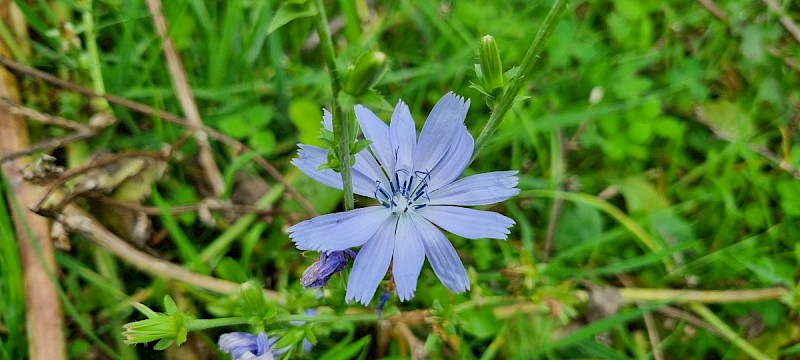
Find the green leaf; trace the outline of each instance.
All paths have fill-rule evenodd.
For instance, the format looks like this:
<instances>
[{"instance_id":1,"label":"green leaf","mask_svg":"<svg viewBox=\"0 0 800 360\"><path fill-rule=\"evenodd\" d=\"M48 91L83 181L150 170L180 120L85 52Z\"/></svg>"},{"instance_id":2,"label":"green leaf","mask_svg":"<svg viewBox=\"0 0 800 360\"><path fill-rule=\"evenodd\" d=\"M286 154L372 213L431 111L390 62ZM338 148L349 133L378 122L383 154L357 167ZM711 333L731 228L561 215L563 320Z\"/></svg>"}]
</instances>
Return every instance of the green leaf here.
<instances>
[{"instance_id":1,"label":"green leaf","mask_svg":"<svg viewBox=\"0 0 800 360\"><path fill-rule=\"evenodd\" d=\"M551 349L556 349L568 346L579 342L588 340L592 337L602 332L608 331L615 327L629 322L639 318L644 314L652 311L657 308L669 303L669 301L661 301L648 304L644 306L623 311L613 316L608 317L583 327L561 338L545 344L545 345L537 350L538 354Z\"/></svg>"},{"instance_id":2,"label":"green leaf","mask_svg":"<svg viewBox=\"0 0 800 360\"><path fill-rule=\"evenodd\" d=\"M261 129L271 122L274 115L274 111L271 107L261 106L253 106L241 110L226 116L218 120L218 128L223 132L232 137L239 139L244 139L252 136L255 130Z\"/></svg>"},{"instance_id":3,"label":"green leaf","mask_svg":"<svg viewBox=\"0 0 800 360\"><path fill-rule=\"evenodd\" d=\"M131 305L148 318L153 318L162 315L162 314L155 312L145 305L137 302L135 302L131 304Z\"/></svg>"},{"instance_id":4,"label":"green leaf","mask_svg":"<svg viewBox=\"0 0 800 360\"><path fill-rule=\"evenodd\" d=\"M277 142L276 138L272 131L264 130L265 131L260 131L252 135L249 139L248 144L254 149L264 154L268 154L272 153L275 149Z\"/></svg>"},{"instance_id":5,"label":"green leaf","mask_svg":"<svg viewBox=\"0 0 800 360\"><path fill-rule=\"evenodd\" d=\"M279 349L287 347L297 343L301 341L305 338L305 328L301 327L294 327L281 336L280 340L274 345L274 348Z\"/></svg>"},{"instance_id":6,"label":"green leaf","mask_svg":"<svg viewBox=\"0 0 800 360\"><path fill-rule=\"evenodd\" d=\"M371 342L371 336L366 336L352 343L341 342L326 352L326 353L319 357L319 360L346 360L354 358L356 354L357 354Z\"/></svg>"},{"instance_id":7,"label":"green leaf","mask_svg":"<svg viewBox=\"0 0 800 360\"><path fill-rule=\"evenodd\" d=\"M162 351L165 350L170 346L176 341L174 339L170 339L164 338L160 340L159 340L154 347L154 350Z\"/></svg>"},{"instance_id":8,"label":"green leaf","mask_svg":"<svg viewBox=\"0 0 800 360\"><path fill-rule=\"evenodd\" d=\"M220 278L231 281L241 283L248 279L247 273L242 269L237 261L229 257L224 257L217 265L214 270L215 274Z\"/></svg>"},{"instance_id":9,"label":"green leaf","mask_svg":"<svg viewBox=\"0 0 800 360\"><path fill-rule=\"evenodd\" d=\"M367 148L372 142L372 141L365 139L361 139L354 143L351 147L351 155L354 155Z\"/></svg>"},{"instance_id":10,"label":"green leaf","mask_svg":"<svg viewBox=\"0 0 800 360\"><path fill-rule=\"evenodd\" d=\"M494 314L492 308L487 306L476 309L472 309L459 314L460 320L465 331L480 339L487 339L493 337L498 329L500 328L500 324Z\"/></svg>"},{"instance_id":11,"label":"green leaf","mask_svg":"<svg viewBox=\"0 0 800 360\"><path fill-rule=\"evenodd\" d=\"M165 305L166 314L171 315L175 314L179 312L179 310L176 304L172 298L168 295L166 295L164 299L164 307Z\"/></svg>"},{"instance_id":12,"label":"green leaf","mask_svg":"<svg viewBox=\"0 0 800 360\"><path fill-rule=\"evenodd\" d=\"M646 214L665 209L669 207L669 202L664 195L659 192L652 184L643 178L638 176L633 176L624 179L620 185L620 189L625 199L627 207L629 213L633 214L640 213Z\"/></svg>"},{"instance_id":13,"label":"green leaf","mask_svg":"<svg viewBox=\"0 0 800 360\"><path fill-rule=\"evenodd\" d=\"M719 135L727 138L731 141L737 141L737 139L749 138L753 130L753 125L749 119L750 118L736 103L726 100L716 100L700 104L698 108L697 114L700 121L708 126Z\"/></svg>"},{"instance_id":14,"label":"green leaf","mask_svg":"<svg viewBox=\"0 0 800 360\"><path fill-rule=\"evenodd\" d=\"M269 34L292 21L295 20L316 15L317 11L312 2L308 0L308 2L297 4L299 3L287 2L283 3L274 16L268 27L267 33Z\"/></svg>"},{"instance_id":15,"label":"green leaf","mask_svg":"<svg viewBox=\"0 0 800 360\"><path fill-rule=\"evenodd\" d=\"M297 98L290 103L289 108L289 118L300 133L300 142L305 144L321 146L322 143L318 136L321 127L322 113L321 107L312 100L305 98Z\"/></svg>"},{"instance_id":16,"label":"green leaf","mask_svg":"<svg viewBox=\"0 0 800 360\"><path fill-rule=\"evenodd\" d=\"M375 112L384 112L391 113L394 108L381 94L374 90L370 90L356 98L356 103L363 105L368 108Z\"/></svg>"},{"instance_id":17,"label":"green leaf","mask_svg":"<svg viewBox=\"0 0 800 360\"><path fill-rule=\"evenodd\" d=\"M251 151L240 155L233 159L228 166L224 169L224 175L225 191L222 198L227 198L230 194L232 190L233 183L235 179L235 174L244 166L251 163L253 159L262 154L256 151Z\"/></svg>"},{"instance_id":18,"label":"green leaf","mask_svg":"<svg viewBox=\"0 0 800 360\"><path fill-rule=\"evenodd\" d=\"M585 204L578 203L573 205L567 204L565 207L564 212L559 218L559 225L556 232L555 239L555 243L558 249L569 249L579 244L599 238L603 230L603 220L599 211L595 208Z\"/></svg>"}]
</instances>

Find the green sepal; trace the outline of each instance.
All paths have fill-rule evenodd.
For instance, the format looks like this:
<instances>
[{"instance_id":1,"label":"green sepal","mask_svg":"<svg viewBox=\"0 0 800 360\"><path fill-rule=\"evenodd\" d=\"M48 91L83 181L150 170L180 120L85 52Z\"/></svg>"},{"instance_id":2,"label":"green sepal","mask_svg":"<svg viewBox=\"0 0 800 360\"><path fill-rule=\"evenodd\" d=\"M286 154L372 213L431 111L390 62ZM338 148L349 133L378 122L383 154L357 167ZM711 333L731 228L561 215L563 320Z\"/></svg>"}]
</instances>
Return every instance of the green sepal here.
<instances>
[{"instance_id":1,"label":"green sepal","mask_svg":"<svg viewBox=\"0 0 800 360\"><path fill-rule=\"evenodd\" d=\"M367 147L373 142L367 139L361 139L353 143L351 143L350 149L351 153L351 157L355 155L359 152L367 148Z\"/></svg>"},{"instance_id":2,"label":"green sepal","mask_svg":"<svg viewBox=\"0 0 800 360\"><path fill-rule=\"evenodd\" d=\"M168 295L166 295L164 299L164 304L166 312L167 315L171 315L175 314L179 312L177 305L172 298Z\"/></svg>"},{"instance_id":3,"label":"green sepal","mask_svg":"<svg viewBox=\"0 0 800 360\"><path fill-rule=\"evenodd\" d=\"M370 89L378 82L385 72L388 66L388 58L385 53L378 51L371 51L362 55L356 60L355 64L348 67L343 80L344 85L343 88L344 91L355 96L359 96L365 93Z\"/></svg>"},{"instance_id":4,"label":"green sepal","mask_svg":"<svg viewBox=\"0 0 800 360\"><path fill-rule=\"evenodd\" d=\"M279 349L287 347L293 345L298 342L302 341L305 337L306 332L304 328L300 327L295 327L290 329L285 333L281 337L279 341L274 345L274 348Z\"/></svg>"},{"instance_id":5,"label":"green sepal","mask_svg":"<svg viewBox=\"0 0 800 360\"><path fill-rule=\"evenodd\" d=\"M173 339L162 338L162 339L157 342L154 347L154 350L162 351L165 350L175 342Z\"/></svg>"}]
</instances>

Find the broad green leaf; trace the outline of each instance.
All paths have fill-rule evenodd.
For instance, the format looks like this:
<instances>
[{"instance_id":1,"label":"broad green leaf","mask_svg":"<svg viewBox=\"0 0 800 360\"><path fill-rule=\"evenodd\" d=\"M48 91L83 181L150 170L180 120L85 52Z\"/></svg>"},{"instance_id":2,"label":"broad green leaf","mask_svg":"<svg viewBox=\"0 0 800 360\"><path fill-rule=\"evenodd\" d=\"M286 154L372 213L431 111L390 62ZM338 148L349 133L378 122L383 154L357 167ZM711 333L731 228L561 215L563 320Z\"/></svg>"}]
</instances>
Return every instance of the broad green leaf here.
<instances>
[{"instance_id":1,"label":"broad green leaf","mask_svg":"<svg viewBox=\"0 0 800 360\"><path fill-rule=\"evenodd\" d=\"M669 202L667 198L655 188L655 186L640 176L633 176L625 179L620 183L619 187L625 199L628 212L632 214L648 214L656 211L663 210L669 207Z\"/></svg>"},{"instance_id":2,"label":"broad green leaf","mask_svg":"<svg viewBox=\"0 0 800 360\"><path fill-rule=\"evenodd\" d=\"M290 103L289 110L289 115L292 122L298 130L300 135L300 143L321 146L322 142L318 137L322 120L322 111L320 106L312 100L305 98L297 98Z\"/></svg>"},{"instance_id":3,"label":"broad green leaf","mask_svg":"<svg viewBox=\"0 0 800 360\"><path fill-rule=\"evenodd\" d=\"M465 331L480 339L487 339L493 337L498 329L500 328L500 324L493 312L492 307L486 306L479 308L474 308L459 314L460 321Z\"/></svg>"}]
</instances>

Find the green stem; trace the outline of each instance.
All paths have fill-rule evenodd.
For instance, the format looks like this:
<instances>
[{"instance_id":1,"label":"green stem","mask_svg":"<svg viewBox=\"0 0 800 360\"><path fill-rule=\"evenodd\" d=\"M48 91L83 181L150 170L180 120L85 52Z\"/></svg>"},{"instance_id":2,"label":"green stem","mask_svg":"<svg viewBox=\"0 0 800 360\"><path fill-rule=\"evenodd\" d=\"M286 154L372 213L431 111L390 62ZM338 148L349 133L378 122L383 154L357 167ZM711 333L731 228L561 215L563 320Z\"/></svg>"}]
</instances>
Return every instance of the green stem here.
<instances>
[{"instance_id":1,"label":"green stem","mask_svg":"<svg viewBox=\"0 0 800 360\"><path fill-rule=\"evenodd\" d=\"M241 234L248 230L251 226L258 218L257 214L253 213L248 213L240 218L222 234L217 238L199 254L199 262L201 265L209 263L223 255L230 247L235 240L240 238ZM259 209L263 209L273 205L283 194L286 187L281 184L277 184L261 198L256 202L255 207Z\"/></svg>"},{"instance_id":2,"label":"green stem","mask_svg":"<svg viewBox=\"0 0 800 360\"><path fill-rule=\"evenodd\" d=\"M527 197L532 197L561 198L568 201L585 204L593 207L604 212L616 220L635 236L641 243L645 247L655 254L664 250L663 246L652 237L644 228L618 208L611 204L595 196L588 194L549 190L526 190L521 192L520 196ZM669 258L664 258L662 261L669 272L673 269L674 265Z\"/></svg>"},{"instance_id":3,"label":"green stem","mask_svg":"<svg viewBox=\"0 0 800 360\"><path fill-rule=\"evenodd\" d=\"M546 17L542 25L530 46L522 61L519 74L512 79L508 87L501 98L499 103L494 109L486 125L476 140L473 154L470 163L475 159L483 147L485 147L488 140L494 133L506 114L513 104L517 94L532 73L546 42L566 9L567 4L567 0L556 0Z\"/></svg>"},{"instance_id":4,"label":"green stem","mask_svg":"<svg viewBox=\"0 0 800 360\"><path fill-rule=\"evenodd\" d=\"M203 319L193 319L188 322L187 327L189 331L195 331L218 327L237 325L245 324L249 323L249 318L245 317L229 317L227 318Z\"/></svg>"},{"instance_id":5,"label":"green stem","mask_svg":"<svg viewBox=\"0 0 800 360\"><path fill-rule=\"evenodd\" d=\"M83 9L82 15L82 19L85 30L86 38L86 47L88 54L88 65L91 79L94 90L101 94L106 94L99 56L99 52L96 41L92 11L93 6L92 1L88 1L86 8ZM101 97L96 97L91 100L97 111L111 112L110 106L106 99Z\"/></svg>"},{"instance_id":6,"label":"green stem","mask_svg":"<svg viewBox=\"0 0 800 360\"><path fill-rule=\"evenodd\" d=\"M622 299L629 302L640 301L653 301L672 300L678 303L692 302L703 303L739 303L778 300L784 296L788 291L785 287L772 287L770 288L739 290L701 290L679 289L633 288L619 288L619 294Z\"/></svg>"},{"instance_id":7,"label":"green stem","mask_svg":"<svg viewBox=\"0 0 800 360\"><path fill-rule=\"evenodd\" d=\"M752 345L740 336L723 321L705 306L699 303L691 303L690 306L692 310L700 316L707 322L714 326L718 331L742 351L749 355L752 359L765 360L770 359L771 358L762 353Z\"/></svg>"},{"instance_id":8,"label":"green stem","mask_svg":"<svg viewBox=\"0 0 800 360\"><path fill-rule=\"evenodd\" d=\"M353 321L376 321L380 320L379 314L371 313L365 314L349 314L337 315L333 314L329 315L279 315L270 320L273 322L286 322L293 321L316 322L330 322Z\"/></svg>"},{"instance_id":9,"label":"green stem","mask_svg":"<svg viewBox=\"0 0 800 360\"><path fill-rule=\"evenodd\" d=\"M345 118L345 111L338 106L337 102L341 89L341 80L336 65L334 48L324 7L323 0L316 0L315 4L317 8L316 25L316 29L319 35L323 58L324 58L330 74L333 100L332 108L334 135L338 142L340 166L340 173L342 177L344 196L344 202L345 210L350 210L354 208L354 203L352 177L350 166L351 159L350 150L350 136L348 123Z\"/></svg>"},{"instance_id":10,"label":"green stem","mask_svg":"<svg viewBox=\"0 0 800 360\"><path fill-rule=\"evenodd\" d=\"M10 29L4 21L0 21L0 39L10 51L16 61L23 63L27 63L28 59L25 53L22 49L17 42Z\"/></svg>"}]
</instances>

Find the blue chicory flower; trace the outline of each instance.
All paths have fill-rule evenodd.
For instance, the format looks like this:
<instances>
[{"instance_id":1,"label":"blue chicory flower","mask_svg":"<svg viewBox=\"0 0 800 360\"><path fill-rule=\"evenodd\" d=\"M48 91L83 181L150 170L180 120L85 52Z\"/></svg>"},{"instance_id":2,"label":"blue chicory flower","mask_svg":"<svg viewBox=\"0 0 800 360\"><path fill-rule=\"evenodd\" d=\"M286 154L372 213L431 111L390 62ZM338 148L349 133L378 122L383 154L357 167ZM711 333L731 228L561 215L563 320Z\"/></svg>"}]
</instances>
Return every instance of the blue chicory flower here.
<instances>
[{"instance_id":1,"label":"blue chicory flower","mask_svg":"<svg viewBox=\"0 0 800 360\"><path fill-rule=\"evenodd\" d=\"M346 299L368 304L391 263L398 296L401 301L409 300L414 294L423 262L427 258L434 272L446 287L454 292L462 292L470 287L464 267L454 248L438 227L468 239L488 238L505 239L515 222L510 218L493 212L460 207L491 204L505 200L518 193L516 171L502 171L473 175L457 180L468 164L474 150L474 140L463 123L470 103L449 92L434 106L418 137L408 106L399 101L388 126L368 109L359 105L355 107L355 114L365 137L372 142L369 151L358 152L352 171L354 193L376 199L380 205L323 215L301 222L289 228L290 238L300 250L339 251L362 245L348 280ZM335 188L342 189L341 175L329 169L317 170L327 159L327 150L301 143L297 158L292 163L315 180ZM331 130L331 114L325 110L322 125Z\"/></svg>"},{"instance_id":2,"label":"blue chicory flower","mask_svg":"<svg viewBox=\"0 0 800 360\"><path fill-rule=\"evenodd\" d=\"M253 334L242 332L232 332L230 333L222 334L219 339L218 344L221 350L226 353L230 354L233 360L274 360L276 355L280 355L281 351L275 351L273 348L278 339L268 337L265 333Z\"/></svg>"},{"instance_id":3,"label":"blue chicory flower","mask_svg":"<svg viewBox=\"0 0 800 360\"><path fill-rule=\"evenodd\" d=\"M301 278L301 283L304 288L320 288L326 285L330 278L336 273L344 269L348 262L347 256L354 259L356 258L356 253L348 249L341 251L324 251L320 253L319 259L305 270Z\"/></svg>"}]
</instances>

